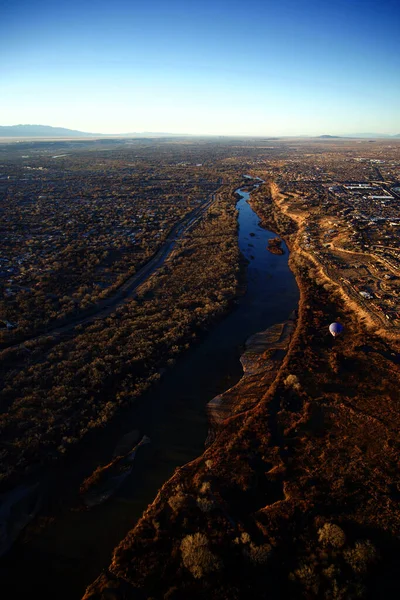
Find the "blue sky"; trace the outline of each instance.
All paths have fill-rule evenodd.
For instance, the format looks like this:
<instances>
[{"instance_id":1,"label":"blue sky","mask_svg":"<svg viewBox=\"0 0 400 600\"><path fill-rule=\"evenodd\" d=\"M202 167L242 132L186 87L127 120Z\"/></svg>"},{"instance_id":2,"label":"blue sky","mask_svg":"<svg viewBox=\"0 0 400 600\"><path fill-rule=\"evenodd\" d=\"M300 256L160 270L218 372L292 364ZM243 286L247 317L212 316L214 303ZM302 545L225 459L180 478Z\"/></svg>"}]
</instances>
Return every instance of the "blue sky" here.
<instances>
[{"instance_id":1,"label":"blue sky","mask_svg":"<svg viewBox=\"0 0 400 600\"><path fill-rule=\"evenodd\" d=\"M106 133L145 131L162 131L201 134L286 135L363 132L400 133L400 0L276 0L250 1L222 0L184 1L136 0L0 0L0 124L35 123Z\"/></svg>"}]
</instances>

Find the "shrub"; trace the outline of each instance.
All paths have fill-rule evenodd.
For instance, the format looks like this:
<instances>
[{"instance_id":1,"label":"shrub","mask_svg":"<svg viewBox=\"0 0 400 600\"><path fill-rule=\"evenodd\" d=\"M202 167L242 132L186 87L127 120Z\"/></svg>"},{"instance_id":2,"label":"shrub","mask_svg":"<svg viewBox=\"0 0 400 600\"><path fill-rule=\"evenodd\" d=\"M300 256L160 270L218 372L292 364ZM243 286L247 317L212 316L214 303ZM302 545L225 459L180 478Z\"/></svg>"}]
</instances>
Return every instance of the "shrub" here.
<instances>
[{"instance_id":1,"label":"shrub","mask_svg":"<svg viewBox=\"0 0 400 600\"><path fill-rule=\"evenodd\" d=\"M168 499L168 503L171 508L174 512L177 512L185 506L187 501L187 496L181 492L178 492L176 495L172 496Z\"/></svg>"},{"instance_id":2,"label":"shrub","mask_svg":"<svg viewBox=\"0 0 400 600\"><path fill-rule=\"evenodd\" d=\"M331 523L327 523L322 527L318 531L319 542L324 546L330 546L334 548L341 548L345 544L346 540L345 534L341 528L337 525Z\"/></svg>"},{"instance_id":3,"label":"shrub","mask_svg":"<svg viewBox=\"0 0 400 600\"><path fill-rule=\"evenodd\" d=\"M248 544L251 542L251 538L249 534L246 532L242 532L242 533L240 537L237 537L232 541L236 544L241 544L239 543Z\"/></svg>"},{"instance_id":4,"label":"shrub","mask_svg":"<svg viewBox=\"0 0 400 600\"><path fill-rule=\"evenodd\" d=\"M344 557L346 561L356 573L365 573L367 570L370 563L374 562L377 558L377 553L376 549L370 540L363 541L359 541L355 543L355 547L344 551Z\"/></svg>"},{"instance_id":5,"label":"shrub","mask_svg":"<svg viewBox=\"0 0 400 600\"><path fill-rule=\"evenodd\" d=\"M220 569L222 565L220 559L211 552L208 546L208 541L206 535L199 533L194 533L196 534L186 536L182 541L180 546L182 555L183 564L197 580L204 575Z\"/></svg>"},{"instance_id":6,"label":"shrub","mask_svg":"<svg viewBox=\"0 0 400 600\"><path fill-rule=\"evenodd\" d=\"M200 491L200 493L204 494L210 491L211 489L211 485L209 481L204 481L201 486Z\"/></svg>"},{"instance_id":7,"label":"shrub","mask_svg":"<svg viewBox=\"0 0 400 600\"><path fill-rule=\"evenodd\" d=\"M241 537L241 539L242 543L247 544L251 542L251 538L249 534L246 532L242 532Z\"/></svg>"},{"instance_id":8,"label":"shrub","mask_svg":"<svg viewBox=\"0 0 400 600\"><path fill-rule=\"evenodd\" d=\"M196 502L198 507L199 507L202 512L207 513L211 511L214 507L214 502L210 499L203 497L198 497Z\"/></svg>"},{"instance_id":9,"label":"shrub","mask_svg":"<svg viewBox=\"0 0 400 600\"><path fill-rule=\"evenodd\" d=\"M292 388L297 391L300 390L300 384L298 379L296 375L290 374L289 374L284 381L284 385L288 388Z\"/></svg>"},{"instance_id":10,"label":"shrub","mask_svg":"<svg viewBox=\"0 0 400 600\"><path fill-rule=\"evenodd\" d=\"M308 590L312 591L315 595L318 594L319 589L320 585L320 580L318 575L312 565L302 564L294 573L290 578L299 580L302 585Z\"/></svg>"},{"instance_id":11,"label":"shrub","mask_svg":"<svg viewBox=\"0 0 400 600\"><path fill-rule=\"evenodd\" d=\"M263 565L267 563L269 559L271 552L272 548L270 544L265 544L257 546L252 542L248 545L247 545L244 551L245 555L250 559L253 564L258 565Z\"/></svg>"}]
</instances>

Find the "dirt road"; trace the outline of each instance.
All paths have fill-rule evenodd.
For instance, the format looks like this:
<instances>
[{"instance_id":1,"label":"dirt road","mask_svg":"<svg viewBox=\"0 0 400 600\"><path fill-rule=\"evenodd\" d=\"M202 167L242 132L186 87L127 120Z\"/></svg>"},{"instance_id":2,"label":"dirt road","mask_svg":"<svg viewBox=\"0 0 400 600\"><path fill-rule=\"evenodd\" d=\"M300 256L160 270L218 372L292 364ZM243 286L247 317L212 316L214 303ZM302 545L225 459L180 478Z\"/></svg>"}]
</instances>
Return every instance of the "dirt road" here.
<instances>
[{"instance_id":1,"label":"dirt road","mask_svg":"<svg viewBox=\"0 0 400 600\"><path fill-rule=\"evenodd\" d=\"M112 313L116 307L125 303L131 299L139 286L143 284L156 270L162 266L175 247L177 242L194 226L208 209L216 202L218 194L213 194L206 203L190 212L186 217L174 226L170 232L163 245L146 264L141 267L137 272L126 280L112 295L97 303L95 307L91 308L89 313L86 311L68 319L67 323L43 330L35 333L22 339L17 342L13 341L0 347L0 350L16 348L28 341L38 339L43 336L53 336L55 337L63 335L74 329L77 325L87 325L99 319L103 319Z\"/></svg>"}]
</instances>

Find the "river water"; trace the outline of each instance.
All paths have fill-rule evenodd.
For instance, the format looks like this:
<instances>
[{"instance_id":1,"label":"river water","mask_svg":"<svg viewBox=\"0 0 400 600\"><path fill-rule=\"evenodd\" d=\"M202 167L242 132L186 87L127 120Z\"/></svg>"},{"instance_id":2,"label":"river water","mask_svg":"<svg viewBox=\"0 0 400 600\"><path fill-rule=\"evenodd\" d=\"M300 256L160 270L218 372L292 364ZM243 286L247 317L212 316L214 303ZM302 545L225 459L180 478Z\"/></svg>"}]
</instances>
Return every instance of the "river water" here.
<instances>
[{"instance_id":1,"label":"river water","mask_svg":"<svg viewBox=\"0 0 400 600\"><path fill-rule=\"evenodd\" d=\"M108 427L93 446L88 442L72 465L53 473L50 500L44 511L43 522L47 516L54 519L40 534L16 544L0 564L0 573L3 589L8 588L10 598L39 597L43 600L79 600L87 586L109 565L113 549L134 525L163 484L173 473L176 468L197 457L203 452L207 432L206 403L215 396L235 384L242 375L240 359L246 339L253 334L286 319L297 306L299 294L295 279L288 266L288 250L284 243L285 255L274 255L266 250L267 242L275 234L260 227L258 218L247 202L250 193L238 190L241 197L237 203L239 227L239 247L247 262L247 290L230 312L222 319L194 346L178 360L174 368L165 375L155 389L148 393L138 406L128 411ZM78 510L78 491L80 483L99 465L109 461L119 438L133 428L151 437L152 443L138 458L132 473L111 500L88 511Z\"/></svg>"}]
</instances>

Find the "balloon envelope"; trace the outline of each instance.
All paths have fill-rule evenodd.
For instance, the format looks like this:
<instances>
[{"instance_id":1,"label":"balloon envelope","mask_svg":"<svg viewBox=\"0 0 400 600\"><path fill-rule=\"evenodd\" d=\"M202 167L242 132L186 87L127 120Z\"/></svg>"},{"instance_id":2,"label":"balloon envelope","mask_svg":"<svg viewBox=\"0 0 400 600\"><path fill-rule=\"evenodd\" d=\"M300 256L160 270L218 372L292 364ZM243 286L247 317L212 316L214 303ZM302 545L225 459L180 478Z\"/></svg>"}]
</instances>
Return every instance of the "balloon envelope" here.
<instances>
[{"instance_id":1,"label":"balloon envelope","mask_svg":"<svg viewBox=\"0 0 400 600\"><path fill-rule=\"evenodd\" d=\"M334 337L338 335L343 332L343 327L340 323L336 322L334 322L329 326L329 330L330 332Z\"/></svg>"}]
</instances>

